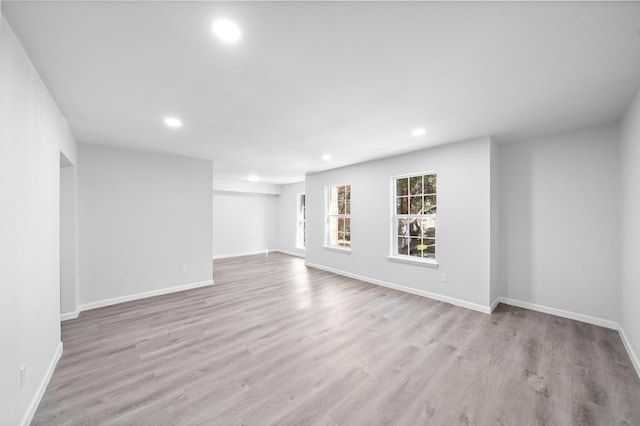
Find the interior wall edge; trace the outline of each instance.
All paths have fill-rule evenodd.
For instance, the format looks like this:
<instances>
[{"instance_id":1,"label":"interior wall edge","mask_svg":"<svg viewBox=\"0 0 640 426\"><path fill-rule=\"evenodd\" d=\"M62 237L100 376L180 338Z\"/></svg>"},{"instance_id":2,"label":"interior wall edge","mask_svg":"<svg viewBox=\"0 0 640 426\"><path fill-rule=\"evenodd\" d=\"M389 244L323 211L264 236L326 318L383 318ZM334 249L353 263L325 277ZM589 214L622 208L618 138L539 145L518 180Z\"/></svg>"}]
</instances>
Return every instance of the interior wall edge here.
<instances>
[{"instance_id":1,"label":"interior wall edge","mask_svg":"<svg viewBox=\"0 0 640 426\"><path fill-rule=\"evenodd\" d=\"M28 426L31 422L43 397L55 370L58 362L62 356L63 350L63 342L59 342L59 344L51 359L50 363L35 395L34 395L32 400L20 423L21 426Z\"/></svg>"},{"instance_id":2,"label":"interior wall edge","mask_svg":"<svg viewBox=\"0 0 640 426\"><path fill-rule=\"evenodd\" d=\"M219 255L214 255L213 258L214 260L218 259L222 259L236 257L240 257L258 255L264 254L266 257L270 252L277 251L275 250L270 250L266 248L260 250L248 252L238 253L223 254Z\"/></svg>"},{"instance_id":3,"label":"interior wall edge","mask_svg":"<svg viewBox=\"0 0 640 426\"><path fill-rule=\"evenodd\" d=\"M292 256L303 258L305 258L305 255L304 250L299 251L301 252L296 252L289 250L279 249L277 249L272 251L277 252Z\"/></svg>"},{"instance_id":4,"label":"interior wall edge","mask_svg":"<svg viewBox=\"0 0 640 426\"><path fill-rule=\"evenodd\" d=\"M141 299L178 292L207 286L214 285L214 279L193 283L160 289L124 296L108 299L100 300L83 304L79 306L77 312L79 313L88 310L117 304Z\"/></svg>"},{"instance_id":5,"label":"interior wall edge","mask_svg":"<svg viewBox=\"0 0 640 426\"><path fill-rule=\"evenodd\" d=\"M501 297L499 302L509 305L528 309L539 312L557 316L607 328L617 330L620 328L619 323L613 321L565 310L537 304L516 299L512 299L507 297Z\"/></svg>"},{"instance_id":6,"label":"interior wall edge","mask_svg":"<svg viewBox=\"0 0 640 426\"><path fill-rule=\"evenodd\" d=\"M618 331L622 341L634 367L639 378L640 376L640 359L633 349L631 343L628 339L626 334L621 324L620 326L619 324Z\"/></svg>"},{"instance_id":7,"label":"interior wall edge","mask_svg":"<svg viewBox=\"0 0 640 426\"><path fill-rule=\"evenodd\" d=\"M490 314L491 310L490 306L484 306L471 302L422 290L367 277L341 270L340 270L309 262L305 262L305 266L322 270L346 277L351 278L371 284L377 285L412 294L444 302L483 313Z\"/></svg>"}]
</instances>

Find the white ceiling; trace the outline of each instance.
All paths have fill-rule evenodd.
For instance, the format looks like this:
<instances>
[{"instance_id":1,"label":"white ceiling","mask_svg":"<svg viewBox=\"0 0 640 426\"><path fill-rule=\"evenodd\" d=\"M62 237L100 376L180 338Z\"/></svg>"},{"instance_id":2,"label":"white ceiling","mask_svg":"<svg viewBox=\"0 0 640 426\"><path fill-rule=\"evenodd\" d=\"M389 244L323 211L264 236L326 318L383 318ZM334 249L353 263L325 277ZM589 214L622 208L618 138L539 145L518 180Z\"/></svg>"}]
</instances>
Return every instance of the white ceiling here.
<instances>
[{"instance_id":1,"label":"white ceiling","mask_svg":"<svg viewBox=\"0 0 640 426\"><path fill-rule=\"evenodd\" d=\"M215 175L224 178L244 179L251 173L258 173L265 182L284 183L302 180L306 172L331 168L477 136L492 135L507 139L552 132L619 119L640 84L640 2L535 3L469 2L165 2L3 2L1 9L60 107L78 141L180 154L213 160ZM212 37L209 22L219 16L233 19L242 27L243 40L231 46ZM165 115L177 115L185 121L182 129L171 130L162 125ZM412 138L409 131L421 125L428 130L424 137ZM333 155L332 161L321 161L324 152Z\"/></svg>"}]
</instances>

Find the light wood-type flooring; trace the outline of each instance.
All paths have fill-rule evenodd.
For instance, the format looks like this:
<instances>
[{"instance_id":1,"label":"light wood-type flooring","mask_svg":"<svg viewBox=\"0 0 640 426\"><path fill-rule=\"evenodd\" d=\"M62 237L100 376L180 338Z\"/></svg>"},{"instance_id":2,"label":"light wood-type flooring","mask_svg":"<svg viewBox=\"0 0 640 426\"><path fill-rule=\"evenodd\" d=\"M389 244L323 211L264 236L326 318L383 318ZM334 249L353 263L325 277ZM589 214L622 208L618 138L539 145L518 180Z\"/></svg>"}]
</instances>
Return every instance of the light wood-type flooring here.
<instances>
[{"instance_id":1,"label":"light wood-type flooring","mask_svg":"<svg viewBox=\"0 0 640 426\"><path fill-rule=\"evenodd\" d=\"M616 331L502 304L489 315L305 267L303 260L278 253L214 261L214 286L111 306L82 313L78 319L62 323L64 352L33 421L40 425L88 424L159 425L367 425L390 424L415 425L640 425L640 382Z\"/></svg>"}]
</instances>

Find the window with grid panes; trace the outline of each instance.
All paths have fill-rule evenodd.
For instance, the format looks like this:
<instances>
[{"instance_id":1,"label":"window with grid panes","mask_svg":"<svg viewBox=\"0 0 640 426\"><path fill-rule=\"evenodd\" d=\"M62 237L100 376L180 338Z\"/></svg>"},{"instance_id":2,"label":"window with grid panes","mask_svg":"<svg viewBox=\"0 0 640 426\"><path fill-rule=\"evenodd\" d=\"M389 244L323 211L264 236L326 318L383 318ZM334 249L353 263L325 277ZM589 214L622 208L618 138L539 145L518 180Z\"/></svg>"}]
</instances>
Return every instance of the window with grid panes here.
<instances>
[{"instance_id":1,"label":"window with grid panes","mask_svg":"<svg viewBox=\"0 0 640 426\"><path fill-rule=\"evenodd\" d=\"M351 222L351 208L350 185L327 186L327 192L326 196L327 204L326 241L326 245L330 247L351 248L351 233L350 228Z\"/></svg>"},{"instance_id":2,"label":"window with grid panes","mask_svg":"<svg viewBox=\"0 0 640 426\"><path fill-rule=\"evenodd\" d=\"M392 226L393 232L393 256L407 257L416 260L423 260L427 262L435 262L436 256L436 224L437 202L437 177L435 172L417 174L394 177L394 200L395 207Z\"/></svg>"}]
</instances>

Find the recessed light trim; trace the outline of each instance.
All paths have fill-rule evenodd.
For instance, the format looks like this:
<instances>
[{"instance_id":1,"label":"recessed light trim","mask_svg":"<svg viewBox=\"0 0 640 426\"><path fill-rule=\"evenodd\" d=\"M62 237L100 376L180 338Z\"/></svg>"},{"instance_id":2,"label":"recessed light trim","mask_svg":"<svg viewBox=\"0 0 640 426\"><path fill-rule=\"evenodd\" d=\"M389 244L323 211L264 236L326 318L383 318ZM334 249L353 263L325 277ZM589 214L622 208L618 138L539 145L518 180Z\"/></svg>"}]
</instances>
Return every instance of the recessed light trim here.
<instances>
[{"instance_id":1,"label":"recessed light trim","mask_svg":"<svg viewBox=\"0 0 640 426\"><path fill-rule=\"evenodd\" d=\"M422 128L416 128L411 131L411 136L415 137L419 137L425 135L426 133L426 129Z\"/></svg>"},{"instance_id":2,"label":"recessed light trim","mask_svg":"<svg viewBox=\"0 0 640 426\"><path fill-rule=\"evenodd\" d=\"M321 156L322 160L327 161L332 159L332 156L329 154L325 154Z\"/></svg>"},{"instance_id":3,"label":"recessed light trim","mask_svg":"<svg viewBox=\"0 0 640 426\"><path fill-rule=\"evenodd\" d=\"M220 18L212 21L211 28L215 36L222 40L226 42L231 43L237 42L241 38L242 34L238 25L232 21L224 18Z\"/></svg>"},{"instance_id":4,"label":"recessed light trim","mask_svg":"<svg viewBox=\"0 0 640 426\"><path fill-rule=\"evenodd\" d=\"M252 182L256 182L260 181L260 177L259 176L255 174L252 174L248 176L248 180Z\"/></svg>"},{"instance_id":5,"label":"recessed light trim","mask_svg":"<svg viewBox=\"0 0 640 426\"><path fill-rule=\"evenodd\" d=\"M182 127L183 123L182 122L179 118L175 117L165 117L164 122L167 127L174 128L174 129Z\"/></svg>"}]
</instances>

